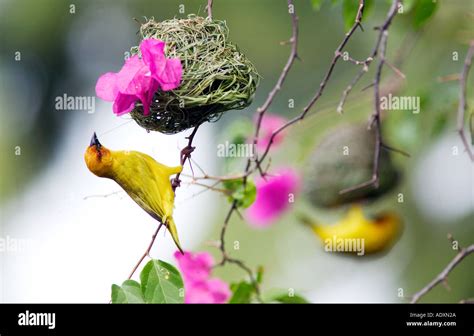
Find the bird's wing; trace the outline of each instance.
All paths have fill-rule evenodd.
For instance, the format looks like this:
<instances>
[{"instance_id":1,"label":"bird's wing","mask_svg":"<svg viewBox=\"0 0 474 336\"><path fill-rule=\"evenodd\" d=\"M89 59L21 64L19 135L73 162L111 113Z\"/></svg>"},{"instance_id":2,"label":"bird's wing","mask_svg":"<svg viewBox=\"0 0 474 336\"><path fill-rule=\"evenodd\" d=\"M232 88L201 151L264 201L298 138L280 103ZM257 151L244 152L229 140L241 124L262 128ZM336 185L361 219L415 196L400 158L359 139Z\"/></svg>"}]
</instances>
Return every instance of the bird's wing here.
<instances>
[{"instance_id":1,"label":"bird's wing","mask_svg":"<svg viewBox=\"0 0 474 336\"><path fill-rule=\"evenodd\" d=\"M148 155L144 155L144 160L146 161L149 168L152 172L154 177L154 186L155 190L160 196L161 203L158 205L162 208L159 210L163 212L165 217L171 217L173 212L174 204L174 192L170 180L170 176L179 172L181 172L182 168L181 166L173 167L169 167L160 163L156 161Z\"/></svg>"},{"instance_id":2,"label":"bird's wing","mask_svg":"<svg viewBox=\"0 0 474 336\"><path fill-rule=\"evenodd\" d=\"M114 178L134 201L144 210L157 220L161 220L162 217L166 215L163 205L163 196L161 191L154 171L145 157L137 152L128 152L124 158L120 160L117 169L118 172Z\"/></svg>"}]
</instances>

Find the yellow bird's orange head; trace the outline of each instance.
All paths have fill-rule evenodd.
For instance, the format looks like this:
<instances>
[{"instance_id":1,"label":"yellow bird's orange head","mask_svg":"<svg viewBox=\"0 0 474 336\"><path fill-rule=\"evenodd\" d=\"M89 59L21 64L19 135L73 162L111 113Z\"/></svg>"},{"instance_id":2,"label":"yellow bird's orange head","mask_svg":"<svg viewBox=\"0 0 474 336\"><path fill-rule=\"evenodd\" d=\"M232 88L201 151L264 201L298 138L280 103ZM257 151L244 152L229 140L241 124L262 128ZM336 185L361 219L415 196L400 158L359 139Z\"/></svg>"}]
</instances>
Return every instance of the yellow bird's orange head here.
<instances>
[{"instance_id":1,"label":"yellow bird's orange head","mask_svg":"<svg viewBox=\"0 0 474 336\"><path fill-rule=\"evenodd\" d=\"M87 148L84 156L86 164L89 170L96 175L100 177L110 177L111 170L112 166L112 156L111 151L103 146L99 141L95 132L93 133L90 144Z\"/></svg>"}]
</instances>

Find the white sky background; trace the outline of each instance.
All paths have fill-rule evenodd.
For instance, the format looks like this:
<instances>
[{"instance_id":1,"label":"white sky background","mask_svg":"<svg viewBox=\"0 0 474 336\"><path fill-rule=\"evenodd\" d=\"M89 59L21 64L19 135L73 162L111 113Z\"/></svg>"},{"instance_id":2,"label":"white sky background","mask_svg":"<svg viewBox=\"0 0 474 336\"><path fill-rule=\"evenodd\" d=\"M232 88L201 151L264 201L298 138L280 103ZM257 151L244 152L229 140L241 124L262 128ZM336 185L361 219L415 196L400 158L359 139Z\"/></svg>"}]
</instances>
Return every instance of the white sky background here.
<instances>
[{"instance_id":1,"label":"white sky background","mask_svg":"<svg viewBox=\"0 0 474 336\"><path fill-rule=\"evenodd\" d=\"M83 199L87 195L105 194L121 190L113 181L96 177L86 169L83 156L93 131L97 131L100 140L107 148L137 150L148 153L163 164L179 165L179 149L186 145L185 137L189 131L173 136L166 136L153 132L148 134L133 121L116 129L128 120L113 115L111 104L96 99L96 113L88 115L86 111L56 111L75 115L65 129L53 159L34 178L25 191L1 205L1 236L28 242L27 248L21 251L8 251L0 255L0 302L109 302L111 283L120 283L125 279L148 245L157 223L124 193L104 198ZM98 74L109 71L118 71L123 61L123 54L130 38L135 43L137 26L122 8L92 2L74 16L66 46L70 73L66 74L57 90L59 97L64 93L70 96L92 94ZM175 218L183 247L190 250L208 236L216 195L208 192L190 200L192 194L202 189L183 186L177 191ZM161 234L157 239L152 256L172 262L175 247L170 236ZM192 155L207 171L215 171L215 151L197 151ZM205 124L194 141L201 148L210 143L211 131ZM11 79L12 87L7 87L10 98L15 97L15 86L25 86L14 75ZM28 81L29 91L36 92L40 83L33 78ZM30 128L24 121L12 120L25 132ZM79 90L68 91L71 86ZM24 55L29 60L34 55ZM35 146L34 142L27 145Z\"/></svg>"},{"instance_id":2,"label":"white sky background","mask_svg":"<svg viewBox=\"0 0 474 336\"><path fill-rule=\"evenodd\" d=\"M132 122L100 137L101 132L121 124L125 121L114 116L108 104L103 104L88 123L72 123L55 160L29 187L25 193L10 201L4 210L3 236L25 239L31 242L25 250L18 253L8 253L4 259L3 295L2 302L108 302L111 283L120 283L125 279L148 245L157 223L124 193L106 197L83 199L87 195L107 194L121 189L114 181L97 177L88 171L84 163L83 154L93 130L97 131L104 146L113 149L132 149L146 152L164 164L179 165L179 151L176 146L185 147L184 137L187 132L172 137L153 132L149 134ZM212 221L214 195L208 191L195 198L189 197L201 188L183 186L177 193L175 218L183 247L189 250L206 238ZM156 242L152 255L172 262L175 247L170 236L161 232ZM212 151L197 151L193 156L199 162L210 163L205 166L214 171ZM210 143L210 128L202 127L196 139L196 145L205 148L204 143ZM70 113L88 113L84 112L65 112Z\"/></svg>"}]
</instances>

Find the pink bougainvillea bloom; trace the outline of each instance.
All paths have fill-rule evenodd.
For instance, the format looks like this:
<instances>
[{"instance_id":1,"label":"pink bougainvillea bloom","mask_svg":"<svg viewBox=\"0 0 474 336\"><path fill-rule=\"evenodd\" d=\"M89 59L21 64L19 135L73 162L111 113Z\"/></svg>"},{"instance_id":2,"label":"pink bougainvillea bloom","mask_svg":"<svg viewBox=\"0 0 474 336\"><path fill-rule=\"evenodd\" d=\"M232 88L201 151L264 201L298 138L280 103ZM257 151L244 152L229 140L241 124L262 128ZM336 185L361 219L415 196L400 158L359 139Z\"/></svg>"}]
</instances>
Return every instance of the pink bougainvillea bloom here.
<instances>
[{"instance_id":1,"label":"pink bougainvillea bloom","mask_svg":"<svg viewBox=\"0 0 474 336\"><path fill-rule=\"evenodd\" d=\"M179 268L183 277L185 290L185 303L226 303L231 295L229 285L220 279L216 278L211 278L211 272L214 261L211 255L205 252L195 253L186 252L183 254L176 252L174 256L177 259Z\"/></svg>"},{"instance_id":2,"label":"pink bougainvillea bloom","mask_svg":"<svg viewBox=\"0 0 474 336\"><path fill-rule=\"evenodd\" d=\"M266 177L266 180L262 178L256 182L257 193L255 202L247 209L246 216L250 224L255 227L262 228L270 226L291 206L291 195L297 192L299 185L299 176L291 169L287 168L281 170L275 175Z\"/></svg>"},{"instance_id":3,"label":"pink bougainvillea bloom","mask_svg":"<svg viewBox=\"0 0 474 336\"><path fill-rule=\"evenodd\" d=\"M166 91L174 89L180 85L182 74L182 67L179 58L166 58L164 52L165 42L155 39L146 39L141 42L140 48L142 59L137 54L127 59L121 70L117 73L110 72L103 75L98 79L96 86L96 92L97 96L105 100L114 102L113 109L114 113L120 116L131 111L134 106L136 101L140 100L143 105L144 115L148 115L150 106L155 92L159 89Z\"/></svg>"},{"instance_id":4,"label":"pink bougainvillea bloom","mask_svg":"<svg viewBox=\"0 0 474 336\"><path fill-rule=\"evenodd\" d=\"M159 84L162 90L165 91L171 90L179 86L182 78L182 68L180 58L174 58L166 59L164 53L165 42L155 39L144 39L140 45L140 49L143 61L149 66L151 75Z\"/></svg>"},{"instance_id":5,"label":"pink bougainvillea bloom","mask_svg":"<svg viewBox=\"0 0 474 336\"><path fill-rule=\"evenodd\" d=\"M265 150L267 147L273 132L283 126L287 121L286 119L280 116L271 114L265 114L263 117L260 130L260 136L257 143L257 148L260 150ZM282 131L273 138L272 148L277 147L283 140L285 136L285 131Z\"/></svg>"}]
</instances>

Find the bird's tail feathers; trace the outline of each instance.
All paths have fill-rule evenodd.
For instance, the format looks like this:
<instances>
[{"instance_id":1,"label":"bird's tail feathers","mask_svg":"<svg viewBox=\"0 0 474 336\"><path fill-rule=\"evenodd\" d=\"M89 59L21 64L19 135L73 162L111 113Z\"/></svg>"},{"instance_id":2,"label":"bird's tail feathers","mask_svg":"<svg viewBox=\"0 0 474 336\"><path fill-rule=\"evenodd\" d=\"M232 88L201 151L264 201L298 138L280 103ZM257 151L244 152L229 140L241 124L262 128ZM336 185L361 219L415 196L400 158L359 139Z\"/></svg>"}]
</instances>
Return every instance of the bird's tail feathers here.
<instances>
[{"instance_id":1,"label":"bird's tail feathers","mask_svg":"<svg viewBox=\"0 0 474 336\"><path fill-rule=\"evenodd\" d=\"M182 254L184 254L184 252L181 246L179 241L177 229L174 221L172 217L168 217L166 222L166 226L172 237L177 247Z\"/></svg>"}]
</instances>

